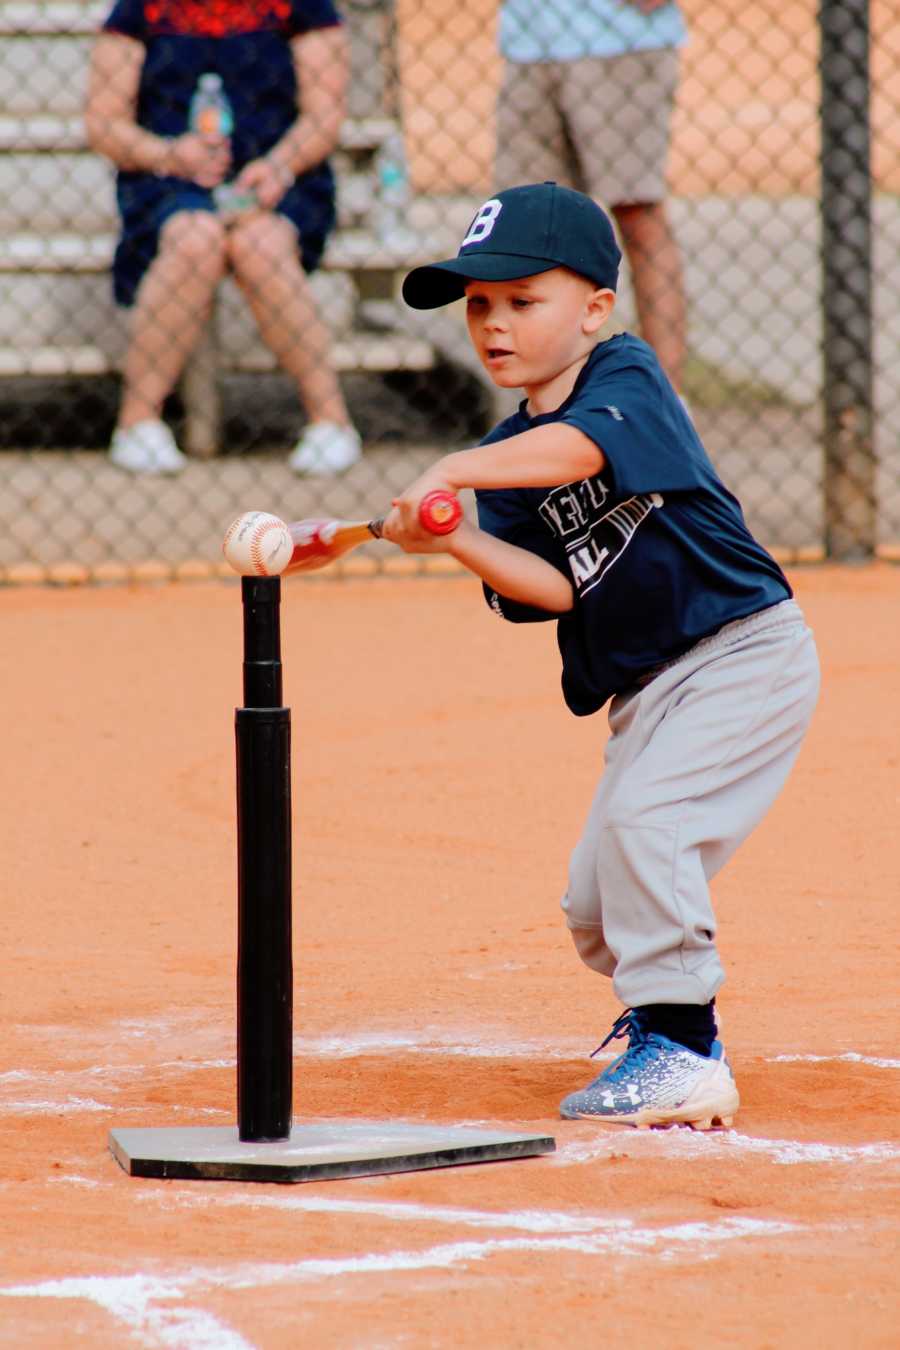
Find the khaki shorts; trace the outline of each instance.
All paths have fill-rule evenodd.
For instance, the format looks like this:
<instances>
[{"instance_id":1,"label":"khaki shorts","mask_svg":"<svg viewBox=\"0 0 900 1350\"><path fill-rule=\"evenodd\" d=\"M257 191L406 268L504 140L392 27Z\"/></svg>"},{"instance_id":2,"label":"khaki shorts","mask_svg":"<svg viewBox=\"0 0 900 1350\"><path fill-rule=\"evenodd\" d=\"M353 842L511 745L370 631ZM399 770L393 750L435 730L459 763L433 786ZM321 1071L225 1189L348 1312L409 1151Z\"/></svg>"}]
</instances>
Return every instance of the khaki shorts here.
<instances>
[{"instance_id":1,"label":"khaki shorts","mask_svg":"<svg viewBox=\"0 0 900 1350\"><path fill-rule=\"evenodd\" d=\"M498 105L495 189L550 180L574 187L611 206L662 202L666 194L665 175L672 113L679 72L679 52L668 48L566 62L507 63Z\"/></svg>"}]
</instances>

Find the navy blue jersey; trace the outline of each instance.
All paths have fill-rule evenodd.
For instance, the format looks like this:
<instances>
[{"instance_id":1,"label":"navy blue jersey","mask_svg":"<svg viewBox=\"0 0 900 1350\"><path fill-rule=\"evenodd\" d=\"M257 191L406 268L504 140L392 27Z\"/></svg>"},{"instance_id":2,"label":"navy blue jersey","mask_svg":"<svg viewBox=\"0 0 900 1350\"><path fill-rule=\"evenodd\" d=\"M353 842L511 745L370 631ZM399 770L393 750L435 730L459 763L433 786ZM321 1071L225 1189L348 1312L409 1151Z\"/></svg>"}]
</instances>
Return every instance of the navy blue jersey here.
<instances>
[{"instance_id":1,"label":"navy blue jersey","mask_svg":"<svg viewBox=\"0 0 900 1350\"><path fill-rule=\"evenodd\" d=\"M515 622L555 619L563 665L562 688L568 706L577 716L596 712L609 698L634 686L641 676L677 656L724 625L791 598L792 590L778 565L748 531L738 500L722 485L686 412L648 344L626 333L597 345L580 373L571 395L552 413L529 417L523 405L483 439L488 444L554 421L577 427L602 450L606 464L596 476L555 488L477 491L479 525L488 533L540 555L567 576L575 590L574 610L563 616L506 599L485 585L486 599L497 612Z\"/></svg>"}]
</instances>

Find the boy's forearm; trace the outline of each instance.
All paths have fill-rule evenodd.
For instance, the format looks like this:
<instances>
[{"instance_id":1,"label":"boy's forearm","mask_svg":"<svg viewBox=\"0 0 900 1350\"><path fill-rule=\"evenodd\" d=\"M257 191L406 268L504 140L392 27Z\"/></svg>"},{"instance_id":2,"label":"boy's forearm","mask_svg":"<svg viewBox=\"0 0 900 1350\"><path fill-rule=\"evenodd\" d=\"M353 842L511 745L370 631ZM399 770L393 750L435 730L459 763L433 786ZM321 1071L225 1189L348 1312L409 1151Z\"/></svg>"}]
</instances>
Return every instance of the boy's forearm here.
<instances>
[{"instance_id":1,"label":"boy's forearm","mask_svg":"<svg viewBox=\"0 0 900 1350\"><path fill-rule=\"evenodd\" d=\"M452 489L493 489L557 486L589 477L599 472L605 462L602 452L590 438L575 427L555 423L534 428L504 440L445 456L435 468Z\"/></svg>"},{"instance_id":2,"label":"boy's forearm","mask_svg":"<svg viewBox=\"0 0 900 1350\"><path fill-rule=\"evenodd\" d=\"M531 552L496 538L465 522L449 538L450 544L448 552L505 598L555 613L566 613L572 609L574 598L573 587L564 575L550 563Z\"/></svg>"}]
</instances>

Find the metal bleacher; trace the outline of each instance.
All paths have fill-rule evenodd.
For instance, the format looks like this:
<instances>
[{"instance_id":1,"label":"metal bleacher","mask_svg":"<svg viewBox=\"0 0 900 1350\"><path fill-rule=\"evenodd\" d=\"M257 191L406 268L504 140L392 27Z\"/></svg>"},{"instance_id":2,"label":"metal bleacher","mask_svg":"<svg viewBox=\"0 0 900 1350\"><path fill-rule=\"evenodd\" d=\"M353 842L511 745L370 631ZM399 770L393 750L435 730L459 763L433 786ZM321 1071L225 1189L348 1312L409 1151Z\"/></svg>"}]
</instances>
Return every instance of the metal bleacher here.
<instances>
[{"instance_id":1,"label":"metal bleacher","mask_svg":"<svg viewBox=\"0 0 900 1350\"><path fill-rule=\"evenodd\" d=\"M118 369L125 347L125 319L113 304L109 274L117 227L112 166L87 148L82 121L91 42L110 5L74 0L0 0L0 40L5 48L0 70L0 313L0 377L98 376ZM313 285L333 332L333 360L339 372L429 370L436 360L432 343L395 323L393 305L400 275L422 252L416 237L404 229L402 237L379 238L370 225L377 192L376 158L379 147L397 128L384 93L387 78L379 66L385 17L384 8L347 8L354 68L349 111L333 160L339 184L338 224ZM227 278L220 288L214 317L182 380L186 451L199 456L215 453L220 438L219 374L226 371L268 371L276 368L235 285Z\"/></svg>"}]
</instances>

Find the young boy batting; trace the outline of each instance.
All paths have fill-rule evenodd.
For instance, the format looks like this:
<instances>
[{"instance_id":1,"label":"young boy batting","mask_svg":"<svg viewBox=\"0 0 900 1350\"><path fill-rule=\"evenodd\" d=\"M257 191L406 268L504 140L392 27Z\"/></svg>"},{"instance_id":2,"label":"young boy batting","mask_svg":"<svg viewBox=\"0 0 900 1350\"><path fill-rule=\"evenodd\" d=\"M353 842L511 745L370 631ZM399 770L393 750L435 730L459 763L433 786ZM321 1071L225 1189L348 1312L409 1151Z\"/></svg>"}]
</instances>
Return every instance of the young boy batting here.
<instances>
[{"instance_id":1,"label":"young boy batting","mask_svg":"<svg viewBox=\"0 0 900 1350\"><path fill-rule=\"evenodd\" d=\"M404 298L424 310L465 297L471 341L495 384L524 390L525 401L476 448L446 455L396 499L383 535L410 552L448 552L483 580L487 602L513 623L556 619L564 699L574 715L590 715L610 702L604 771L571 863L563 908L580 958L608 978L625 1008L603 1045L627 1036L627 1048L602 1074L561 1102L562 1116L647 1126L681 1122L701 1129L730 1124L740 1100L718 1033L714 998L723 980L708 883L769 809L788 776L817 699L819 673L814 641L782 570L749 532L738 503L718 478L684 407L648 345L629 334L601 337L614 306L620 254L609 219L591 198L548 182L503 191L480 207L455 259L416 269L404 280ZM443 537L426 534L418 523L418 505L426 491L475 489L479 520Z\"/></svg>"}]
</instances>

